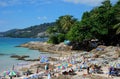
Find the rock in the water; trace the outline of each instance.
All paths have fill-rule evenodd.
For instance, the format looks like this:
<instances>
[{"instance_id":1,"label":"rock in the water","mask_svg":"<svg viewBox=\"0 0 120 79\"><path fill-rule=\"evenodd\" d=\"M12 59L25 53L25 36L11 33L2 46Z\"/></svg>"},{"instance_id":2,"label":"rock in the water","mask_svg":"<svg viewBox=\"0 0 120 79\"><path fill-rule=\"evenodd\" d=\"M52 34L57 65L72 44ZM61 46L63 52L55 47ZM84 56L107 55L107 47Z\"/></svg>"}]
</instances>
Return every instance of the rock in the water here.
<instances>
[{"instance_id":1,"label":"rock in the water","mask_svg":"<svg viewBox=\"0 0 120 79\"><path fill-rule=\"evenodd\" d=\"M30 57L25 55L21 56L17 55L13 55L9 57L13 58L17 58L17 60L26 60L24 59Z\"/></svg>"},{"instance_id":2,"label":"rock in the water","mask_svg":"<svg viewBox=\"0 0 120 79\"><path fill-rule=\"evenodd\" d=\"M41 59L27 59L24 61L39 61Z\"/></svg>"}]
</instances>

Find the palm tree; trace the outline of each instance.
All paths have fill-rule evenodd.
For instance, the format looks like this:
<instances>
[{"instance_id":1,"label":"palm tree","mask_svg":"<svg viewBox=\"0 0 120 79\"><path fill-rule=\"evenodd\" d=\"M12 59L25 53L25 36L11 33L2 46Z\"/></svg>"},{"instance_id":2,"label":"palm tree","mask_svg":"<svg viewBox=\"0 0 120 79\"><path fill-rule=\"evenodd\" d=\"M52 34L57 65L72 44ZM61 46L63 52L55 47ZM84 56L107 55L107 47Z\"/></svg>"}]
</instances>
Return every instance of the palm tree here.
<instances>
[{"instance_id":1,"label":"palm tree","mask_svg":"<svg viewBox=\"0 0 120 79\"><path fill-rule=\"evenodd\" d=\"M67 15L63 16L59 17L59 18L56 22L59 27L61 27L61 28L65 33L69 30L70 30L71 27L76 21L75 17L74 19L73 16Z\"/></svg>"},{"instance_id":2,"label":"palm tree","mask_svg":"<svg viewBox=\"0 0 120 79\"><path fill-rule=\"evenodd\" d=\"M112 28L116 29L116 34L120 34L120 23L117 24Z\"/></svg>"},{"instance_id":3,"label":"palm tree","mask_svg":"<svg viewBox=\"0 0 120 79\"><path fill-rule=\"evenodd\" d=\"M120 0L117 0L119 1L115 4L114 8L113 6L115 12L114 12L116 17L117 23L118 24L115 24L113 28L116 29L116 34L120 34Z\"/></svg>"}]
</instances>

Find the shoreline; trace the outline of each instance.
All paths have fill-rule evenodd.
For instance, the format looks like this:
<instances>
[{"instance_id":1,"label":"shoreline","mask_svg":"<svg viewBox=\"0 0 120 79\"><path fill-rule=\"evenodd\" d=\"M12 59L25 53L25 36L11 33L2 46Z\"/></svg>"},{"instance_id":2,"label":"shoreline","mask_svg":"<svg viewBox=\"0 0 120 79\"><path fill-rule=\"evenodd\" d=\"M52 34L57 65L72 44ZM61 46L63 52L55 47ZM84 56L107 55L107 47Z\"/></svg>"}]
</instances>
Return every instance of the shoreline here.
<instances>
[{"instance_id":1,"label":"shoreline","mask_svg":"<svg viewBox=\"0 0 120 79\"><path fill-rule=\"evenodd\" d=\"M101 50L93 49L93 50L89 52L83 51L72 51L70 46L67 46L62 43L57 45L53 45L53 44L51 45L44 42L31 42L23 44L22 43L21 47L25 47L31 49L42 51L46 52L44 51L46 51L51 54L56 54L59 56L53 56L55 57L50 56L53 58L56 58L57 60L53 62L54 61L50 60L49 63L53 65L57 65L58 64L54 64L59 62L63 61L61 62L68 60L69 57L71 57L75 58L75 61L84 61L80 59L82 56L87 57L87 59L89 59L93 61L90 63L94 63L94 60L99 62L99 65L101 65L105 73L107 71L105 70L104 70L106 66L107 65L111 62L117 62L115 61L120 60L120 57L119 57L116 59L114 59L114 57L117 55L115 51L114 52L115 53L110 53L113 52L113 49L115 50L116 48L117 47L109 46L99 46L97 47L105 50ZM40 61L36 61L34 62L30 62L27 66L23 66L23 68L25 68L33 70L34 75L36 72L37 66L35 65L39 65L40 67ZM77 78L80 78L78 76L82 75L83 73L84 75L84 71L82 72L77 72L77 76L76 74ZM93 75L107 77L107 75L105 74L100 74L102 75L96 74ZM73 64L73 68L77 67L78 64ZM24 72L19 70L22 68L21 67L17 69L22 73ZM44 70L44 66L42 70L41 68L41 72L45 72ZM74 79L76 79L75 76L73 76L73 78ZM60 70L60 72L63 72L63 70ZM23 76L21 77L27 77L25 76L21 75ZM113 59L111 60L110 60L112 57ZM18 79L20 78L16 78L14 79ZM120 48L117 49L120 50ZM100 56L97 55L101 54L100 55ZM116 79L118 78L116 77L115 77ZM114 56L112 56L113 54ZM55 49L52 49L53 48ZM93 53L90 53L91 52ZM96 57L97 56L99 57Z\"/></svg>"},{"instance_id":2,"label":"shoreline","mask_svg":"<svg viewBox=\"0 0 120 79\"><path fill-rule=\"evenodd\" d=\"M37 65L39 64L40 65L40 62L39 61L38 62L36 61L36 62L32 62L27 65L27 66L23 66L23 70L24 68L28 68L29 69L35 70L33 71L34 75L36 73L36 70L37 70ZM96 76L96 79L97 77L101 77L102 79L111 79L111 78L107 78L109 76L106 74L107 73L107 67L106 66L102 66L102 70L104 70L104 74L92 74L93 76ZM84 77L82 75L86 74L87 72L86 70L84 70L80 72L76 72L78 74L74 76L71 76L73 79L76 79L77 78L77 79L80 78L80 79ZM59 60L57 60L58 62L59 60L63 60L65 58L66 59L66 56L64 56L59 58L59 57L53 57L53 58L56 58L59 59ZM23 79L23 77L30 77L31 75L27 76L24 75L22 77L19 77L17 78L16 77L14 79ZM43 69L40 69L39 75L40 74L45 72ZM79 58L80 54L73 54L73 56L76 55L76 57L78 56ZM76 64L73 65L73 68L74 68L78 66ZM115 79L119 79L120 77L114 77ZM53 65L53 62L50 61L49 63ZM62 73L64 70L60 70L60 73ZM43 78L42 79L46 79L47 77L46 76ZM69 68L67 70L69 70ZM21 72L23 72L22 70ZM89 77L87 79L89 79ZM30 68L33 67L33 68ZM19 69L20 69L20 68ZM65 69L66 70L66 69ZM89 75L88 75L89 76ZM86 76L87 77L87 76ZM91 79L92 79L92 78Z\"/></svg>"}]
</instances>

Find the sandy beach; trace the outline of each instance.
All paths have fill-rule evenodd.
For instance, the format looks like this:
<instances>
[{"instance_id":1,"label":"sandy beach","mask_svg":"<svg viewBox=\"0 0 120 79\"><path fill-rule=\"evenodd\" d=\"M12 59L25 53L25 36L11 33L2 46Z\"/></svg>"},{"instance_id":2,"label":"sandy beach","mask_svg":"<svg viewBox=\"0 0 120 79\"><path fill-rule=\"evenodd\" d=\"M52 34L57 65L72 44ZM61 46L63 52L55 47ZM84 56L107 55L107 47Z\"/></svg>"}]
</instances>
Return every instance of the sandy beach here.
<instances>
[{"instance_id":1,"label":"sandy beach","mask_svg":"<svg viewBox=\"0 0 120 79\"><path fill-rule=\"evenodd\" d=\"M117 55L112 56L110 52L112 52L113 48L115 51L116 47L111 47L99 46L97 47L105 50L101 50L93 49L93 50L89 52L85 51L68 51L71 53L67 54L62 54L67 51L69 50L62 52L62 50L60 50L58 51L62 53L55 52L49 56L41 55L40 60L41 61L34 61L30 62L23 66L17 67L16 69L16 66L14 71L16 70L18 74L15 75L17 76L12 78L15 79L46 79L50 77L51 79L85 79L118 79L120 78L120 74L118 71L118 75L117 77L115 73L114 76L111 77L111 76L108 77L108 70L110 66L116 68L120 69L120 65L118 66L116 66L116 64L120 64L119 62L120 60L119 56L118 58L115 58L113 57ZM10 78L9 75L3 75L3 73L0 75L2 76L1 79L8 79ZM99 57L97 56L96 58L96 53L94 52L107 52L103 54L102 55L101 53ZM32 41L32 45L36 47L37 49L37 46L41 46L40 45L39 43L33 43ZM48 70L45 69L46 66L48 66ZM55 46L51 47L54 48L55 48ZM61 46L63 45L59 45L57 46ZM90 68L88 71L88 67ZM120 49L119 47L118 52ZM38 45L36 46L35 46L36 44ZM50 52L52 50L51 48ZM53 55L56 54L58 55ZM47 48L49 48L48 46ZM112 65L111 63L112 61ZM65 48L65 45L64 46ZM91 52L93 53L90 53ZM50 76L49 75L50 73ZM5 78L2 78L3 77Z\"/></svg>"}]
</instances>

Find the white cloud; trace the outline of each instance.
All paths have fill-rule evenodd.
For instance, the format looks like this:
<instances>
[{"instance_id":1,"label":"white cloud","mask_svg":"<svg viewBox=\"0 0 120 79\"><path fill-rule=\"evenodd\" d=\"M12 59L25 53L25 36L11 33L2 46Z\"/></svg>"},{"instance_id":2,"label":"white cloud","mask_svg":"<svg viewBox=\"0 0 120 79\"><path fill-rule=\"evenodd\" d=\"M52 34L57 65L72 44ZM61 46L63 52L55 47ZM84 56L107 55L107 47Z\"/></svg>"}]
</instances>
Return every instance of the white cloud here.
<instances>
[{"instance_id":1,"label":"white cloud","mask_svg":"<svg viewBox=\"0 0 120 79\"><path fill-rule=\"evenodd\" d=\"M37 19L45 21L46 19L47 21L47 17L45 16L41 16L43 17L37 17Z\"/></svg>"},{"instance_id":2,"label":"white cloud","mask_svg":"<svg viewBox=\"0 0 120 79\"><path fill-rule=\"evenodd\" d=\"M105 1L103 0L63 0L64 2L68 2L76 4L82 4L92 6L96 6L101 4L101 2Z\"/></svg>"}]
</instances>

